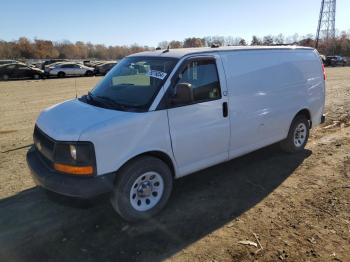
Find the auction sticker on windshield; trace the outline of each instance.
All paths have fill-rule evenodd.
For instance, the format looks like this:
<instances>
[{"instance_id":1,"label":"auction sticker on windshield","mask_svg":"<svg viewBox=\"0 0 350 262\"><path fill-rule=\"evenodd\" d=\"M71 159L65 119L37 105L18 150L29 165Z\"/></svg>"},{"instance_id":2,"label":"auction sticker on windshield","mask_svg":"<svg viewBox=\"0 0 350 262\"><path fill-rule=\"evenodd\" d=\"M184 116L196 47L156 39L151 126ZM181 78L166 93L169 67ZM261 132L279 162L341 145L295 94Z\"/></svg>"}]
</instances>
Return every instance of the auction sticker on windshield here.
<instances>
[{"instance_id":1,"label":"auction sticker on windshield","mask_svg":"<svg viewBox=\"0 0 350 262\"><path fill-rule=\"evenodd\" d=\"M166 77L167 73L155 70L150 70L145 74L148 76L156 78L163 80Z\"/></svg>"}]
</instances>

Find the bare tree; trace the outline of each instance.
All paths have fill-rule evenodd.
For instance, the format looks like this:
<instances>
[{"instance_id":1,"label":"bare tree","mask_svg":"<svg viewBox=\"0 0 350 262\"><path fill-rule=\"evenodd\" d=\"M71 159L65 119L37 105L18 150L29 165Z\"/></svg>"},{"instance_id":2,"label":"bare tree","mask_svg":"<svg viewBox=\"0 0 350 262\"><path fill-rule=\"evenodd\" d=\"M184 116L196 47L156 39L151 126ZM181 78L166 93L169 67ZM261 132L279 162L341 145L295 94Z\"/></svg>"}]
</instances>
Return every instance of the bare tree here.
<instances>
[{"instance_id":1,"label":"bare tree","mask_svg":"<svg viewBox=\"0 0 350 262\"><path fill-rule=\"evenodd\" d=\"M274 37L274 43L278 45L280 45L284 44L285 39L283 35L284 34L278 34L278 35Z\"/></svg>"},{"instance_id":2,"label":"bare tree","mask_svg":"<svg viewBox=\"0 0 350 262\"><path fill-rule=\"evenodd\" d=\"M169 42L167 41L163 41L159 43L158 46L159 47L162 49L165 49L169 46Z\"/></svg>"},{"instance_id":3,"label":"bare tree","mask_svg":"<svg viewBox=\"0 0 350 262\"><path fill-rule=\"evenodd\" d=\"M262 45L262 42L261 41L258 37L254 35L252 38L251 45L254 45L252 46L257 45Z\"/></svg>"},{"instance_id":4,"label":"bare tree","mask_svg":"<svg viewBox=\"0 0 350 262\"><path fill-rule=\"evenodd\" d=\"M179 41L173 40L169 43L169 47L173 49L180 48L184 47L183 46L183 43Z\"/></svg>"},{"instance_id":5,"label":"bare tree","mask_svg":"<svg viewBox=\"0 0 350 262\"><path fill-rule=\"evenodd\" d=\"M183 47L185 48L194 47L200 47L204 46L204 39L193 37L191 38L186 38L184 41Z\"/></svg>"},{"instance_id":6,"label":"bare tree","mask_svg":"<svg viewBox=\"0 0 350 262\"><path fill-rule=\"evenodd\" d=\"M266 36L264 36L263 41L263 45L267 45L268 46L273 45L273 37L270 35Z\"/></svg>"},{"instance_id":7,"label":"bare tree","mask_svg":"<svg viewBox=\"0 0 350 262\"><path fill-rule=\"evenodd\" d=\"M239 40L239 45L244 46L248 45L247 44L245 40L246 39L241 38L240 42Z\"/></svg>"}]
</instances>

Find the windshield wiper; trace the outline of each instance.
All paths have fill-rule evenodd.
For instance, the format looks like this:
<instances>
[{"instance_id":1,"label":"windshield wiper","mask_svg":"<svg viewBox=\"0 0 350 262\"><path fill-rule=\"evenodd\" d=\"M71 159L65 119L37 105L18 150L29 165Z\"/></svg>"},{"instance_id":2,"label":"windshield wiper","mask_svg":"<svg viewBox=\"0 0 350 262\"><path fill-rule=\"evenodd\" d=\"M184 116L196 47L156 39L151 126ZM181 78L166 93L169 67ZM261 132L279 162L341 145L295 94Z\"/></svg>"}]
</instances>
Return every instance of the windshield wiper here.
<instances>
[{"instance_id":1,"label":"windshield wiper","mask_svg":"<svg viewBox=\"0 0 350 262\"><path fill-rule=\"evenodd\" d=\"M103 102L104 103L109 106L120 109L124 110L128 107L127 106L116 102L116 101L109 97L105 96L96 96L96 98L101 99Z\"/></svg>"},{"instance_id":2,"label":"windshield wiper","mask_svg":"<svg viewBox=\"0 0 350 262\"><path fill-rule=\"evenodd\" d=\"M120 108L122 107L121 105L116 103L115 101L108 97L104 96L95 96L89 91L86 97L87 97L87 101L88 100L93 104L97 104L104 105L106 106L115 108L116 107ZM99 99L96 99L97 98Z\"/></svg>"},{"instance_id":3,"label":"windshield wiper","mask_svg":"<svg viewBox=\"0 0 350 262\"><path fill-rule=\"evenodd\" d=\"M87 96L89 100L94 101L94 99L92 94L89 90Z\"/></svg>"},{"instance_id":4,"label":"windshield wiper","mask_svg":"<svg viewBox=\"0 0 350 262\"><path fill-rule=\"evenodd\" d=\"M136 84L130 83L121 83L117 85L129 86L133 86Z\"/></svg>"}]
</instances>

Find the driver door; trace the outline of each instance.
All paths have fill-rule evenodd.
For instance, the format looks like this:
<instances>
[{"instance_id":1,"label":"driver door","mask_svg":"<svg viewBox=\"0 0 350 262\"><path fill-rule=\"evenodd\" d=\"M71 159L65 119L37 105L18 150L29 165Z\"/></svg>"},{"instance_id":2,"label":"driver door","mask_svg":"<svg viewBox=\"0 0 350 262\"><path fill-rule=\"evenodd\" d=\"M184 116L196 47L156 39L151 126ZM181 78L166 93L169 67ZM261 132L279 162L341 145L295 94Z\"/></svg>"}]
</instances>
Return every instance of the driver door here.
<instances>
[{"instance_id":1,"label":"driver door","mask_svg":"<svg viewBox=\"0 0 350 262\"><path fill-rule=\"evenodd\" d=\"M198 57L185 61L180 70L176 73L173 86L169 88L175 89L178 84L184 84L191 86L193 100L182 103L179 98L174 99L170 97L170 107L168 113L170 133L172 142L173 152L181 175L185 175L218 163L228 160L230 132L229 117L228 118L226 83L224 75L219 75L218 68L221 64L218 57ZM170 89L170 93L175 91Z\"/></svg>"},{"instance_id":2,"label":"driver door","mask_svg":"<svg viewBox=\"0 0 350 262\"><path fill-rule=\"evenodd\" d=\"M27 78L31 77L31 72L30 68L26 67L28 66L22 65L18 64L20 65L16 65L15 69L13 70L12 77L15 78Z\"/></svg>"}]
</instances>

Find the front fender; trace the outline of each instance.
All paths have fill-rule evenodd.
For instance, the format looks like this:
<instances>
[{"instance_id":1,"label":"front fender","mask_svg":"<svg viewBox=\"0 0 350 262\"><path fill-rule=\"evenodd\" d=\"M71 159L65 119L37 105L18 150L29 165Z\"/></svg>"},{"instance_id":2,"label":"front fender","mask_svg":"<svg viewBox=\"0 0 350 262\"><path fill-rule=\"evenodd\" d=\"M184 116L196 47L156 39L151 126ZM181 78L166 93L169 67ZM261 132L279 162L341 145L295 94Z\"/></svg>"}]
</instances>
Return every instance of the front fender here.
<instances>
[{"instance_id":1,"label":"front fender","mask_svg":"<svg viewBox=\"0 0 350 262\"><path fill-rule=\"evenodd\" d=\"M177 169L172 152L167 115L165 110L140 113L130 113L128 117L113 119L98 124L89 128L82 133L79 140L84 141L91 141L95 147L97 170L98 175L117 171L121 167L129 160L139 155L152 151L157 151L162 152L170 157L174 164L175 169Z\"/></svg>"}]
</instances>

